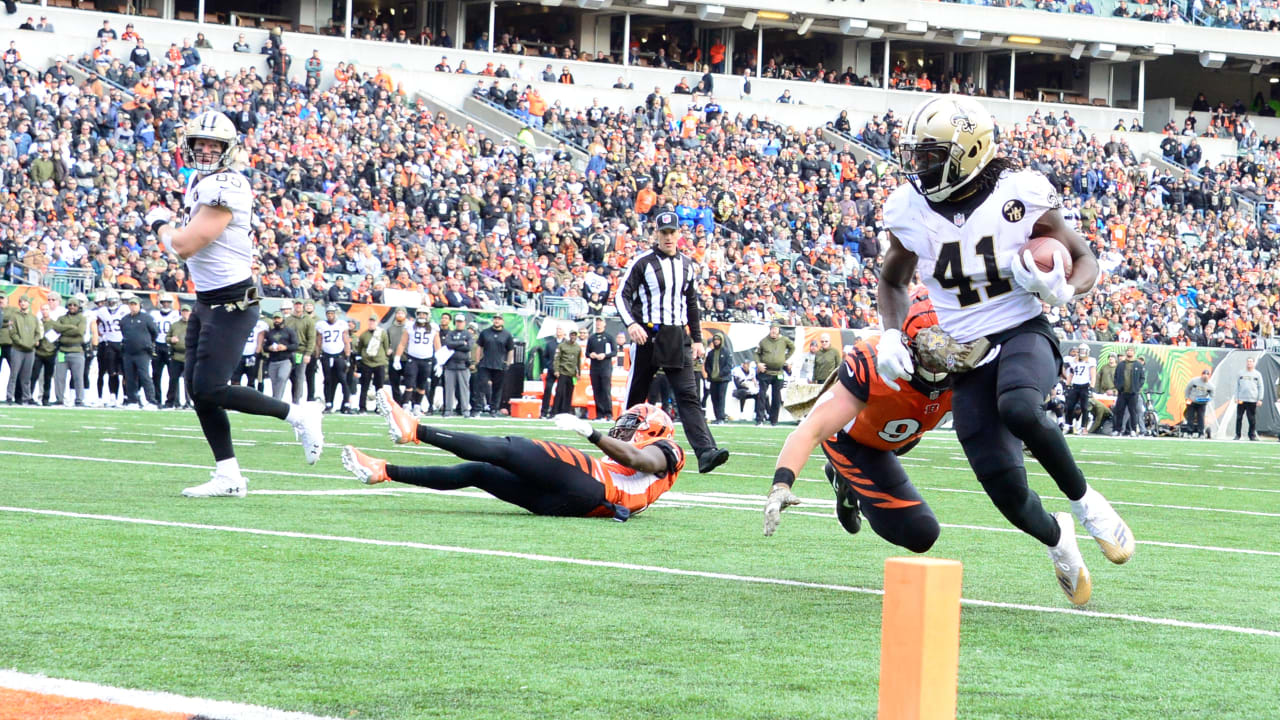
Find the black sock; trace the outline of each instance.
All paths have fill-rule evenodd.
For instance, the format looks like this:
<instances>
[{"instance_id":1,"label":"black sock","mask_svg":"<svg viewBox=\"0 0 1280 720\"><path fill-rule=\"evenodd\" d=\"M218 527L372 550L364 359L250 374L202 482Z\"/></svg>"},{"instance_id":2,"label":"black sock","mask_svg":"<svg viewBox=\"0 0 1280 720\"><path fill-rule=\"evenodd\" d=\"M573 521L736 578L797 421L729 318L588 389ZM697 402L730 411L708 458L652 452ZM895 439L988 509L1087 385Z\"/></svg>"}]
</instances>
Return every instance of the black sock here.
<instances>
[{"instance_id":1,"label":"black sock","mask_svg":"<svg viewBox=\"0 0 1280 720\"><path fill-rule=\"evenodd\" d=\"M1010 431L1024 442L1034 457L1038 460L1069 500L1080 500L1087 490L1087 484L1082 472L1073 457L1062 432L1041 408L1041 400L1037 390L1030 388L1017 388L1001 394L998 400L998 406L1001 417Z\"/></svg>"},{"instance_id":2,"label":"black sock","mask_svg":"<svg viewBox=\"0 0 1280 720\"><path fill-rule=\"evenodd\" d=\"M440 430L420 422L416 430L418 440L444 450L464 460L489 463L504 466L509 455L510 444L507 438L486 436L460 432Z\"/></svg>"},{"instance_id":3,"label":"black sock","mask_svg":"<svg viewBox=\"0 0 1280 720\"><path fill-rule=\"evenodd\" d=\"M1049 546L1056 546L1060 539L1061 530L1055 519L1043 508L1039 496L1028 488L1024 467L1014 467L987 477L979 477L980 482L995 505L1011 524Z\"/></svg>"}]
</instances>

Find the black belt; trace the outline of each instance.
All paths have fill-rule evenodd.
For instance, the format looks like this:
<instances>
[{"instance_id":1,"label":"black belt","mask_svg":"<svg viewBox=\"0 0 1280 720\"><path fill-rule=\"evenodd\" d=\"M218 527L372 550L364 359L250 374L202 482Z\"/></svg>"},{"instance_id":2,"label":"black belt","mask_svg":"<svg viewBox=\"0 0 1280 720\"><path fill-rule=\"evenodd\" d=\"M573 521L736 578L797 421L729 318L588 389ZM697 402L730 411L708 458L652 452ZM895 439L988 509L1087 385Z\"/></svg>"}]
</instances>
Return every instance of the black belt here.
<instances>
[{"instance_id":1,"label":"black belt","mask_svg":"<svg viewBox=\"0 0 1280 720\"><path fill-rule=\"evenodd\" d=\"M243 311L259 303L258 292L256 286L251 286L245 289L244 298L234 301L208 305L212 309L224 309L228 311L236 310Z\"/></svg>"}]
</instances>

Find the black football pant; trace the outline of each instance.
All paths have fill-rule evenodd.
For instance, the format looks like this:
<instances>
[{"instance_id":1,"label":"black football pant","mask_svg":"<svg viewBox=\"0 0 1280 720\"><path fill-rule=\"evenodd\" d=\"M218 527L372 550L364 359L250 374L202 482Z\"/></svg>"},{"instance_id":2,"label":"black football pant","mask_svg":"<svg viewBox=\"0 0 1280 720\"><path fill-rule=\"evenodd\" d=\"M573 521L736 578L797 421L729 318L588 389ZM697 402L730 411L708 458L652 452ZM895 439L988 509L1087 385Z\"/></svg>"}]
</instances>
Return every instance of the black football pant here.
<instances>
[{"instance_id":1,"label":"black football pant","mask_svg":"<svg viewBox=\"0 0 1280 720\"><path fill-rule=\"evenodd\" d=\"M1088 428L1088 415L1090 408L1091 385L1086 384L1073 384L1068 387L1066 395L1065 420L1068 425L1073 424L1078 407L1082 427Z\"/></svg>"},{"instance_id":2,"label":"black football pant","mask_svg":"<svg viewBox=\"0 0 1280 720\"><path fill-rule=\"evenodd\" d=\"M171 405L175 407L183 407L184 401L179 392L180 380L185 375L185 361L170 358L168 371L170 376L170 380L166 397L166 405ZM190 403L190 392L188 388L186 392L185 405Z\"/></svg>"},{"instance_id":3,"label":"black football pant","mask_svg":"<svg viewBox=\"0 0 1280 720\"><path fill-rule=\"evenodd\" d=\"M139 389L142 389L148 403L156 405L156 393L150 375L152 356L146 353L127 353L122 356L125 382L125 403L139 404Z\"/></svg>"},{"instance_id":4,"label":"black football pant","mask_svg":"<svg viewBox=\"0 0 1280 720\"><path fill-rule=\"evenodd\" d=\"M1204 431L1205 409L1208 403L1193 403L1188 403L1185 415L1185 420L1189 431L1198 435L1202 435Z\"/></svg>"},{"instance_id":5,"label":"black football pant","mask_svg":"<svg viewBox=\"0 0 1280 720\"><path fill-rule=\"evenodd\" d=\"M324 400L326 407L333 408L337 390L346 374L347 366L347 360L342 354L323 354L320 360L323 369L324 383L323 389L324 395ZM344 387L342 407L346 407L348 400L348 395Z\"/></svg>"},{"instance_id":6,"label":"black football pant","mask_svg":"<svg viewBox=\"0 0 1280 720\"><path fill-rule=\"evenodd\" d=\"M601 371L594 370L590 372L590 379L596 410L596 419L611 419L613 414L612 400L611 367Z\"/></svg>"},{"instance_id":7,"label":"black football pant","mask_svg":"<svg viewBox=\"0 0 1280 720\"><path fill-rule=\"evenodd\" d=\"M551 417L553 410L553 405L556 382L556 377L552 372L551 367L545 369L544 380L544 384L542 401L540 414L542 418Z\"/></svg>"},{"instance_id":8,"label":"black football pant","mask_svg":"<svg viewBox=\"0 0 1280 720\"><path fill-rule=\"evenodd\" d=\"M1242 422L1247 416L1249 426L1249 432L1248 436L1252 439L1257 438L1256 415L1259 402L1238 402L1236 412L1235 438L1241 438Z\"/></svg>"},{"instance_id":9,"label":"black football pant","mask_svg":"<svg viewBox=\"0 0 1280 720\"><path fill-rule=\"evenodd\" d=\"M573 398L576 378L562 374L557 379L555 389L555 394L554 405L552 410L553 414L574 413Z\"/></svg>"},{"instance_id":10,"label":"black football pant","mask_svg":"<svg viewBox=\"0 0 1280 720\"><path fill-rule=\"evenodd\" d=\"M726 411L725 406L727 390L730 383L727 379L720 381L710 381L708 390L713 408L713 414L717 422L726 422Z\"/></svg>"},{"instance_id":11,"label":"black football pant","mask_svg":"<svg viewBox=\"0 0 1280 720\"><path fill-rule=\"evenodd\" d=\"M97 383L99 399L116 398L120 389L122 358L122 346L121 342L103 341L99 344L97 357L98 367L98 376ZM104 384L104 377L108 379Z\"/></svg>"},{"instance_id":12,"label":"black football pant","mask_svg":"<svg viewBox=\"0 0 1280 720\"><path fill-rule=\"evenodd\" d=\"M316 397L315 390L316 373L319 363L317 357L313 356L310 361L305 365L305 376L307 399L308 402L314 402Z\"/></svg>"},{"instance_id":13,"label":"black football pant","mask_svg":"<svg viewBox=\"0 0 1280 720\"><path fill-rule=\"evenodd\" d=\"M31 391L33 397L38 385L41 390L41 397L44 404L50 406L53 402L53 397L51 393L57 354L57 353L47 356L36 355L32 372Z\"/></svg>"},{"instance_id":14,"label":"black football pant","mask_svg":"<svg viewBox=\"0 0 1280 720\"><path fill-rule=\"evenodd\" d=\"M917 553L927 552L939 536L940 526L933 512L910 481L898 458L893 452L870 448L858 443L843 432L823 442L822 449L838 475L857 494L859 510L877 534L889 542Z\"/></svg>"},{"instance_id":15,"label":"black football pant","mask_svg":"<svg viewBox=\"0 0 1280 720\"><path fill-rule=\"evenodd\" d=\"M1039 496L1028 488L1023 457L1024 444L1052 477L1068 499L1079 500L1088 487L1059 427L1047 417L1042 404L1060 374L1060 360L1055 348L1043 334L1029 330L1016 334L1004 341L996 359L969 372L953 375L953 424L973 471L996 506L1014 526L1052 547L1060 540L1060 530L1055 520L1042 507Z\"/></svg>"},{"instance_id":16,"label":"black football pant","mask_svg":"<svg viewBox=\"0 0 1280 720\"><path fill-rule=\"evenodd\" d=\"M444 450L468 462L451 466L431 466L419 467L387 465L387 474L391 480L439 490L453 490L465 487L476 487L504 501L540 515L578 517L586 516L601 508L605 501L604 485L591 474L592 460L579 450L555 443L518 437L492 437L438 429L419 423L417 434L420 441Z\"/></svg>"},{"instance_id":17,"label":"black football pant","mask_svg":"<svg viewBox=\"0 0 1280 720\"><path fill-rule=\"evenodd\" d=\"M696 457L715 447L715 441L707 425L704 411L700 401L700 393L695 381L691 346L686 342L683 351L683 361L680 366L659 368L654 362L654 343L652 338L643 345L632 343L632 366L628 381L626 408L645 402L653 377L659 369L663 370L673 388L681 424Z\"/></svg>"},{"instance_id":18,"label":"black football pant","mask_svg":"<svg viewBox=\"0 0 1280 720\"><path fill-rule=\"evenodd\" d=\"M170 371L169 378L169 393L164 393L163 375L169 368L171 356L171 349L168 344L159 344L155 345L154 354L151 359L150 378L155 397L165 396L167 401L171 401L170 396L176 394L176 380Z\"/></svg>"},{"instance_id":19,"label":"black football pant","mask_svg":"<svg viewBox=\"0 0 1280 720\"><path fill-rule=\"evenodd\" d=\"M290 408L289 404L272 398L247 386L233 386L228 383L241 361L241 350L259 318L260 308L256 303L244 309L213 308L198 300L190 317L186 336L187 358L184 378L204 434L217 461L234 458L227 410L286 419Z\"/></svg>"},{"instance_id":20,"label":"black football pant","mask_svg":"<svg viewBox=\"0 0 1280 720\"><path fill-rule=\"evenodd\" d=\"M372 382L375 391L382 387L385 382L386 366L370 367L362 364L360 371L360 386L358 406L362 412L367 412L367 392Z\"/></svg>"},{"instance_id":21,"label":"black football pant","mask_svg":"<svg viewBox=\"0 0 1280 720\"><path fill-rule=\"evenodd\" d=\"M404 393L400 403L407 405L412 402L424 406L424 411L429 413L432 396L427 390L432 384L435 363L433 359L418 359L406 356L402 359L402 368L404 383Z\"/></svg>"}]
</instances>

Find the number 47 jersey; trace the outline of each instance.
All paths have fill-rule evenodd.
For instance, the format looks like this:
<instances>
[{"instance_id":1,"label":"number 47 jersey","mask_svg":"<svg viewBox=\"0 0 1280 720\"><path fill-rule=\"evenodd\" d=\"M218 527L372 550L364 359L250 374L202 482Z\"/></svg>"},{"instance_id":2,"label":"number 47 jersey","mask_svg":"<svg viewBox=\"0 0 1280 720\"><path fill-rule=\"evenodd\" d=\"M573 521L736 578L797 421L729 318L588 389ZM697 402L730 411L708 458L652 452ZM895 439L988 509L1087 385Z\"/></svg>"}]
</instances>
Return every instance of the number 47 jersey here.
<instances>
[{"instance_id":1,"label":"number 47 jersey","mask_svg":"<svg viewBox=\"0 0 1280 720\"><path fill-rule=\"evenodd\" d=\"M1042 301L1013 282L1011 267L1019 249L1030 239L1035 222L1046 212L1061 205L1059 195L1040 172L1025 170L1004 172L989 195L975 206L958 204L954 212L945 216L907 183L895 189L884 205L885 224L905 249L918 256L918 270L930 296L942 328L959 342L966 342L1012 328L1042 313Z\"/></svg>"},{"instance_id":2,"label":"number 47 jersey","mask_svg":"<svg viewBox=\"0 0 1280 720\"><path fill-rule=\"evenodd\" d=\"M893 451L908 445L936 426L951 409L951 387L925 392L906 380L897 381L901 391L894 391L886 385L876 370L877 337L858 342L846 356L839 370L839 383L855 397L864 402L867 406L841 430L860 445L880 450Z\"/></svg>"}]
</instances>

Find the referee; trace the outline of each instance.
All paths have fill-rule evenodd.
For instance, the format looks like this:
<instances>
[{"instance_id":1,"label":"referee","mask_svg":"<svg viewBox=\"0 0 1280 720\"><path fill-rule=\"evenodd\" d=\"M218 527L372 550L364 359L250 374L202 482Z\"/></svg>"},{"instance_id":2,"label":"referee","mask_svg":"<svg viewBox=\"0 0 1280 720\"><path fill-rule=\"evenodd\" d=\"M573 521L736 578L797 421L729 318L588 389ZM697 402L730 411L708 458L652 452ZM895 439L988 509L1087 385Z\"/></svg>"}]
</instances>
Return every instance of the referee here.
<instances>
[{"instance_id":1,"label":"referee","mask_svg":"<svg viewBox=\"0 0 1280 720\"><path fill-rule=\"evenodd\" d=\"M627 385L627 408L646 402L652 378L659 369L663 370L674 388L679 415L687 438L698 459L699 473L707 473L727 461L730 451L717 447L707 425L692 365L704 352L702 342L692 340L701 336L695 262L678 251L678 216L672 211L657 213L652 249L637 256L624 273L615 304L631 342L632 363Z\"/></svg>"}]
</instances>

